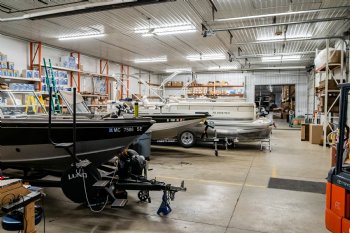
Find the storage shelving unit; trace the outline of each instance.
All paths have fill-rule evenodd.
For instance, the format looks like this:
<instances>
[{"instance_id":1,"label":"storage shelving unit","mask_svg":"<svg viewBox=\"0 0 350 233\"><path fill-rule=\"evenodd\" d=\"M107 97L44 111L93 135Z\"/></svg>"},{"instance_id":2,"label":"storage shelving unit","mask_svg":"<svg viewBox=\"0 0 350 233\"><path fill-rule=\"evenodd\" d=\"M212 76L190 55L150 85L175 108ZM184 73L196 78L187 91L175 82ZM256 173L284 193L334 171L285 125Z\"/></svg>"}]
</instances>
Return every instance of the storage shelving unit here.
<instances>
[{"instance_id":1,"label":"storage shelving unit","mask_svg":"<svg viewBox=\"0 0 350 233\"><path fill-rule=\"evenodd\" d=\"M120 86L119 97L119 99L121 99L129 97L130 82L129 77L130 79L130 67L126 65L121 65L120 68L120 75L121 73L120 81L122 82Z\"/></svg>"},{"instance_id":2,"label":"storage shelving unit","mask_svg":"<svg viewBox=\"0 0 350 233\"><path fill-rule=\"evenodd\" d=\"M77 69L74 69L60 66L52 65L53 70L57 70L69 72L70 76L70 87L76 86L79 93L81 89L81 75L85 75L104 78L106 79L106 95L109 91L108 88L108 84L109 78L113 78L109 74L109 64L108 60L104 59L100 59L100 73L96 73L92 72L84 71L80 69L81 65L80 52L70 52L70 56L76 57L77 61ZM37 69L39 72L39 77L41 77L43 73L42 69L44 66L42 62L43 57L42 56L42 42L30 42L29 47L30 45L30 66L29 64L30 69ZM41 91L41 83L39 83L39 91Z\"/></svg>"},{"instance_id":3,"label":"storage shelving unit","mask_svg":"<svg viewBox=\"0 0 350 233\"><path fill-rule=\"evenodd\" d=\"M315 98L311 100L313 101L313 110L315 114L314 123L319 118L323 127L323 146L326 147L327 141L327 129L335 130L333 123L335 122L338 117L339 111L338 105L339 101L340 92L337 86L340 82L341 83L349 81L346 76L344 72L345 65L344 62L344 55L345 51L344 43L339 43L337 49L342 51L341 54L340 63L329 63L330 57L329 58L330 48L330 41L328 38L326 41L326 63L319 67L315 68L312 75L314 90ZM316 75L319 75L321 80L322 73L325 77L324 80L320 81L318 87L315 86L319 83L316 83ZM335 71L340 71L340 77L335 77Z\"/></svg>"},{"instance_id":4,"label":"storage shelving unit","mask_svg":"<svg viewBox=\"0 0 350 233\"><path fill-rule=\"evenodd\" d=\"M167 85L163 86L166 88L173 89L181 89L186 88L187 92L187 96L199 96L216 97L214 96L221 97L244 97L244 93L232 93L234 94L228 93L223 93L225 89L232 88L230 89L237 88L243 88L246 86L244 85L219 84L213 83L215 84L198 84L186 86L182 85L176 86L171 86Z\"/></svg>"},{"instance_id":5,"label":"storage shelving unit","mask_svg":"<svg viewBox=\"0 0 350 233\"><path fill-rule=\"evenodd\" d=\"M14 80L17 82L19 81L24 82L40 82L40 79L30 78L17 77L7 76L0 76L0 79L4 80L6 82L10 82Z\"/></svg>"},{"instance_id":6,"label":"storage shelving unit","mask_svg":"<svg viewBox=\"0 0 350 233\"><path fill-rule=\"evenodd\" d=\"M52 65L53 70L64 71L68 73L70 81L69 84L70 87L77 86L77 91L81 93L85 101L89 100L91 104L86 104L92 108L98 107L99 108L103 107L107 108L106 104L98 104L101 102L106 102L105 100L109 98L109 79L113 78L113 76L109 75L109 61L105 59L100 59L99 69L99 73L91 72L82 70L81 57L79 52L71 51L70 56L76 57L77 64L77 68L75 69L60 66ZM44 64L42 62L43 59L42 55L42 51L43 47L41 42L29 42L30 50L30 69L34 70L35 69L39 71L39 77L42 77ZM81 81L82 77L86 77L87 76L91 77L93 83L92 84L93 89L95 89L94 83L94 79L99 78L104 79L105 83L105 93L98 92L94 90L91 93L82 92ZM48 95L48 93L42 91L41 79L26 79L22 78L18 80L20 80L39 83L38 88L38 93L44 95Z\"/></svg>"}]
</instances>

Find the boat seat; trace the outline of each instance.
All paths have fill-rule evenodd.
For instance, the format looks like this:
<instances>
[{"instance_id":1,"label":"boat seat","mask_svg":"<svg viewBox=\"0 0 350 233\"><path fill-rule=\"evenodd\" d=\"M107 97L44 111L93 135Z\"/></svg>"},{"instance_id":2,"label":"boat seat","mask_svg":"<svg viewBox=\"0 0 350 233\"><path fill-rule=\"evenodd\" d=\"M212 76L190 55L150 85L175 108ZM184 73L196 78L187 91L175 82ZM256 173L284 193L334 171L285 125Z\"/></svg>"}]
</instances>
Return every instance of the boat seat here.
<instances>
[{"instance_id":1,"label":"boat seat","mask_svg":"<svg viewBox=\"0 0 350 233\"><path fill-rule=\"evenodd\" d=\"M59 148L69 148L73 146L75 144L73 143L59 143L54 145L56 146L54 147Z\"/></svg>"}]
</instances>

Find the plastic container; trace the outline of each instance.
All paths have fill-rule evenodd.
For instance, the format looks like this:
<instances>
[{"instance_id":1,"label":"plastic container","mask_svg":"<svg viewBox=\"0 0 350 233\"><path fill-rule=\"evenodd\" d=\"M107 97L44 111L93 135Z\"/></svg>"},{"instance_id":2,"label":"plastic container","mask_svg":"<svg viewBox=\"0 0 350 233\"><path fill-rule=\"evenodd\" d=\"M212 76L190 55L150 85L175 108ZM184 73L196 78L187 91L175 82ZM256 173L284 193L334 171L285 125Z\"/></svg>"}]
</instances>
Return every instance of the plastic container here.
<instances>
[{"instance_id":1,"label":"plastic container","mask_svg":"<svg viewBox=\"0 0 350 233\"><path fill-rule=\"evenodd\" d=\"M133 143L131 147L129 148L133 149L139 153L139 154L144 156L147 160L149 160L151 155L151 132L146 131L148 132L145 133L141 136L135 141Z\"/></svg>"}]
</instances>

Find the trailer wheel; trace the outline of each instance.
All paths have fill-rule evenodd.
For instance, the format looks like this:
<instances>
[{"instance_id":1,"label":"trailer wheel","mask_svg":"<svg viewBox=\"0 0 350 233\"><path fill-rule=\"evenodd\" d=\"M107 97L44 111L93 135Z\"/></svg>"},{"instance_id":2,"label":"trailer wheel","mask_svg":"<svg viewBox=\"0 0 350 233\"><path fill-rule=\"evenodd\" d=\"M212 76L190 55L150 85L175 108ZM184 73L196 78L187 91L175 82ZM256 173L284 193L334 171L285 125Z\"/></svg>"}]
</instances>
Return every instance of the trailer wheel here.
<instances>
[{"instance_id":1,"label":"trailer wheel","mask_svg":"<svg viewBox=\"0 0 350 233\"><path fill-rule=\"evenodd\" d=\"M196 139L194 133L190 131L184 131L178 135L178 141L181 146L185 148L189 148L194 146L196 143Z\"/></svg>"}]
</instances>

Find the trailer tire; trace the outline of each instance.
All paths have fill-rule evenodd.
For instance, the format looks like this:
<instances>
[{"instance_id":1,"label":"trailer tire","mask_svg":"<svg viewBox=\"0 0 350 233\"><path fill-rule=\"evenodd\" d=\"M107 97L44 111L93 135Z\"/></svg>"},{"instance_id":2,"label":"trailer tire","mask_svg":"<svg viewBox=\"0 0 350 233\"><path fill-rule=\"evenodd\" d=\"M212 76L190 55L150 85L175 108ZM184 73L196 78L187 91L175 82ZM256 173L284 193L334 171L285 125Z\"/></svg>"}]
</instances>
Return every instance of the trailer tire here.
<instances>
[{"instance_id":1,"label":"trailer tire","mask_svg":"<svg viewBox=\"0 0 350 233\"><path fill-rule=\"evenodd\" d=\"M178 142L182 147L187 148L193 147L196 143L196 139L195 134L191 131L186 130L186 131L181 132L178 136Z\"/></svg>"}]
</instances>

